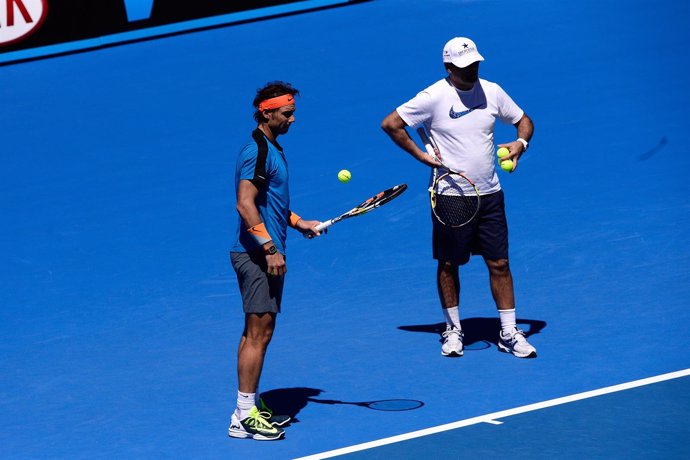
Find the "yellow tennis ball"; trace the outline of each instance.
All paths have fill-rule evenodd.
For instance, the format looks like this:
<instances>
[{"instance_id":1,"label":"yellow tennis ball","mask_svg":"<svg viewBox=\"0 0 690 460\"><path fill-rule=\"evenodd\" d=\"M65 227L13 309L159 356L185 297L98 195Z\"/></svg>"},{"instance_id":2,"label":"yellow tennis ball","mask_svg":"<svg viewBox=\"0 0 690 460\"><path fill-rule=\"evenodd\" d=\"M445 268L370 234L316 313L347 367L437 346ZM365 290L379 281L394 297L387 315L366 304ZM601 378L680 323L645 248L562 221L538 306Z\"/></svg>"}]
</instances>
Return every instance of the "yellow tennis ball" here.
<instances>
[{"instance_id":1,"label":"yellow tennis ball","mask_svg":"<svg viewBox=\"0 0 690 460\"><path fill-rule=\"evenodd\" d=\"M500 165L503 170L507 172L512 172L513 168L513 161L511 160L505 160L501 162Z\"/></svg>"},{"instance_id":2,"label":"yellow tennis ball","mask_svg":"<svg viewBox=\"0 0 690 460\"><path fill-rule=\"evenodd\" d=\"M509 155L510 151L505 147L500 147L497 152L497 156L500 158L502 158L508 155Z\"/></svg>"},{"instance_id":3,"label":"yellow tennis ball","mask_svg":"<svg viewBox=\"0 0 690 460\"><path fill-rule=\"evenodd\" d=\"M349 170L344 169L340 171L339 170L338 177L339 181L343 183L348 183L351 178L351 174Z\"/></svg>"}]
</instances>

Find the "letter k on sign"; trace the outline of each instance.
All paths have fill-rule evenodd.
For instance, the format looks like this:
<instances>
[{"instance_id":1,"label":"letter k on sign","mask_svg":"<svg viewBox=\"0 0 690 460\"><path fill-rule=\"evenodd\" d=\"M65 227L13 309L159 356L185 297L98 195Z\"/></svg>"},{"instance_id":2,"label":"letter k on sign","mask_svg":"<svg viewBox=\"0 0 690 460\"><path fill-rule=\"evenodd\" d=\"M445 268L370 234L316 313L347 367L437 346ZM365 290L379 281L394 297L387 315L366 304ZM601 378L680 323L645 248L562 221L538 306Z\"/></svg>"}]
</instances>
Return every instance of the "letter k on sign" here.
<instances>
[{"instance_id":1,"label":"letter k on sign","mask_svg":"<svg viewBox=\"0 0 690 460\"><path fill-rule=\"evenodd\" d=\"M24 39L34 32L39 29L46 17L48 9L47 0L0 0L0 46L10 44Z\"/></svg>"}]
</instances>

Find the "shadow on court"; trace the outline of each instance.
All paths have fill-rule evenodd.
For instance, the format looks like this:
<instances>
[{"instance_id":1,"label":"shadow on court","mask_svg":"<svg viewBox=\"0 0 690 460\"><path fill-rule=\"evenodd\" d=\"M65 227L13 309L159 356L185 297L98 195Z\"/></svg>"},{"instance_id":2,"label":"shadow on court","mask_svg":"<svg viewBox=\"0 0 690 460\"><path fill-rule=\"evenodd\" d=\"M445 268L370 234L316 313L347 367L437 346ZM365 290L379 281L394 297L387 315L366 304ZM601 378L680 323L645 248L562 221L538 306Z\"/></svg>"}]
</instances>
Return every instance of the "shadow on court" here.
<instances>
[{"instance_id":1,"label":"shadow on court","mask_svg":"<svg viewBox=\"0 0 690 460\"><path fill-rule=\"evenodd\" d=\"M297 414L310 403L333 405L350 405L362 407L373 410L395 412L413 410L420 408L424 406L424 402L418 400L408 399L390 399L370 401L353 402L328 399L317 399L315 397L320 395L323 391L318 389L302 387L295 388L275 389L262 393L261 396L269 407L277 413L288 415L293 419L293 422L300 422L297 418Z\"/></svg>"},{"instance_id":2,"label":"shadow on court","mask_svg":"<svg viewBox=\"0 0 690 460\"><path fill-rule=\"evenodd\" d=\"M662 150L663 150L668 143L667 137L663 136L656 146L655 146L649 150L638 156L638 161L644 161L648 160L654 156Z\"/></svg>"},{"instance_id":3,"label":"shadow on court","mask_svg":"<svg viewBox=\"0 0 690 460\"><path fill-rule=\"evenodd\" d=\"M464 334L464 343L466 350L478 350L490 348L492 343L496 347L498 340L498 336L500 328L500 322L498 318L482 318L477 317L462 319L461 322L462 330ZM422 325L399 326L398 329L406 331L432 333L439 335L439 342L442 341L441 335L445 330L446 326L445 322ZM546 327L547 323L540 320L517 319L518 326L525 331L526 337L540 333Z\"/></svg>"}]
</instances>

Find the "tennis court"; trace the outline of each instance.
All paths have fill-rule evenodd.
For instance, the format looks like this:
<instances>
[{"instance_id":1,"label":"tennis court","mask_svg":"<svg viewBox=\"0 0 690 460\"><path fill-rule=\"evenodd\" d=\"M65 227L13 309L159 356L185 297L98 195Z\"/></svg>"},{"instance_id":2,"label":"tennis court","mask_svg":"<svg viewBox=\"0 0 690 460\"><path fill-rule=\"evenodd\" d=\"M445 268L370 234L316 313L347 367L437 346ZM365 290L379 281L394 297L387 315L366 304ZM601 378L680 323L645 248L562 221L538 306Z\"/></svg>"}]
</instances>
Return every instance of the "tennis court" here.
<instances>
[{"instance_id":1,"label":"tennis court","mask_svg":"<svg viewBox=\"0 0 690 460\"><path fill-rule=\"evenodd\" d=\"M684 458L690 431L688 394L690 299L690 157L684 153L690 94L686 82L689 3L671 0L553 2L490 0L377 0L0 67L2 137L0 263L0 457L5 458L327 458L485 458L508 455L530 458ZM477 258L462 270L461 312L467 347L464 358L450 360L439 355L443 315L438 305L431 248L426 169L396 147L379 127L384 115L442 76L441 48L453 36L473 37L484 57L479 76L499 83L535 121L535 135L515 174L499 174L506 197L518 322L540 354L536 360L520 360L496 350L499 326L483 262ZM260 383L267 401L296 418L281 442L264 443L227 438L227 428L236 398L236 350L243 323L239 294L228 254L237 224L233 179L235 156L254 128L251 103L257 87L276 79L290 81L300 90L294 127L280 141L289 160L292 206L303 218L330 219L390 185L407 183L404 195L371 214L337 224L325 237L307 241L294 232L288 238L288 270L283 306ZM641 380L646 383L543 408L541 404ZM499 126L495 137L500 142L515 139L513 127ZM344 167L353 173L349 185L340 184L335 176Z\"/></svg>"}]
</instances>

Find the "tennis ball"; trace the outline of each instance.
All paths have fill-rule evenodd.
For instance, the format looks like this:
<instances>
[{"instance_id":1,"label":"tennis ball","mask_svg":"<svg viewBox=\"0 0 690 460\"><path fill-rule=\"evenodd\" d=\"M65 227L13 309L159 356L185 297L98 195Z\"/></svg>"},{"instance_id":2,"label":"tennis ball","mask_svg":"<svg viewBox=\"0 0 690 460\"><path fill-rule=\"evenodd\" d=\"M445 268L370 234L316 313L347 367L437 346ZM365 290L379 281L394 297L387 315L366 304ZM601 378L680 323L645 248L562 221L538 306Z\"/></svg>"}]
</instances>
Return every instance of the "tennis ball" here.
<instances>
[{"instance_id":1,"label":"tennis ball","mask_svg":"<svg viewBox=\"0 0 690 460\"><path fill-rule=\"evenodd\" d=\"M497 156L500 158L502 158L510 154L509 149L508 149L505 147L500 147L497 152Z\"/></svg>"},{"instance_id":2,"label":"tennis ball","mask_svg":"<svg viewBox=\"0 0 690 460\"><path fill-rule=\"evenodd\" d=\"M507 172L512 172L513 168L513 161L511 160L505 160L501 162L500 165L503 170Z\"/></svg>"},{"instance_id":3,"label":"tennis ball","mask_svg":"<svg viewBox=\"0 0 690 460\"><path fill-rule=\"evenodd\" d=\"M343 183L348 183L351 178L351 174L349 170L344 169L340 171L339 170L338 177L339 181Z\"/></svg>"}]
</instances>

